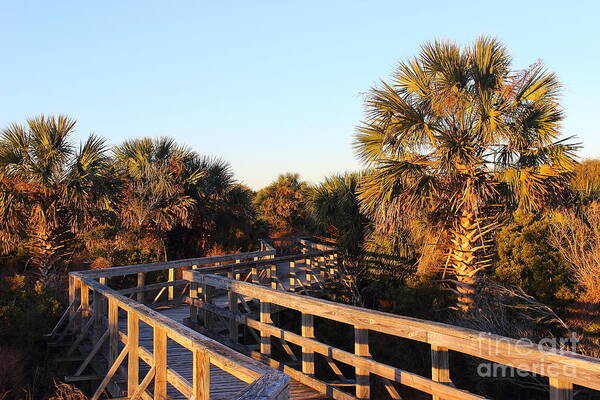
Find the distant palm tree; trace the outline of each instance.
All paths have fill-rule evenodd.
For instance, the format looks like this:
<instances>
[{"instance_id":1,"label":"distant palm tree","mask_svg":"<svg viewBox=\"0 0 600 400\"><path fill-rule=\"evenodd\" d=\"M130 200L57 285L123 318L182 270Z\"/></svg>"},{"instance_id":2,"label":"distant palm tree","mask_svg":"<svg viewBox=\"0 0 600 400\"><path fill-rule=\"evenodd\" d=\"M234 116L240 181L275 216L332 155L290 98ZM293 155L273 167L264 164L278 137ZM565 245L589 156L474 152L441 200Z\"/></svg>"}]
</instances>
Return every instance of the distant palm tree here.
<instances>
[{"instance_id":1,"label":"distant palm tree","mask_svg":"<svg viewBox=\"0 0 600 400\"><path fill-rule=\"evenodd\" d=\"M205 173L195 165L195 154L185 147L178 145L172 138L162 137L157 139L145 138L129 140L113 148L117 168L124 183L122 201L119 210L122 225L140 237L149 236L162 243L164 257L167 258L165 242L167 232L178 226L191 226L192 214L197 201L188 194L189 187L195 185Z\"/></svg>"},{"instance_id":2,"label":"distant palm tree","mask_svg":"<svg viewBox=\"0 0 600 400\"><path fill-rule=\"evenodd\" d=\"M235 250L249 245L256 214L252 203L253 193L235 180L230 165L221 159L194 155L188 166L193 170L202 171L202 175L195 183L189 187L187 193L195 200L195 205L191 220L191 225L187 228L180 228L170 233L172 248L179 248L182 257L192 256L190 249L195 255L199 253L205 254L216 246L221 250ZM185 243L185 248L178 247L176 242L182 243L182 238Z\"/></svg>"},{"instance_id":3,"label":"distant palm tree","mask_svg":"<svg viewBox=\"0 0 600 400\"><path fill-rule=\"evenodd\" d=\"M76 151L69 137L74 130L76 121L65 116L51 117L40 116L29 120L25 126L14 124L3 130L0 139L0 231L2 251L6 253L16 248L23 240L30 253L32 262L37 268L42 282L47 283L57 277L56 268L65 265L73 251L74 235L98 222L112 212L116 190L116 181L104 140L92 135Z\"/></svg>"},{"instance_id":4,"label":"distant palm tree","mask_svg":"<svg viewBox=\"0 0 600 400\"><path fill-rule=\"evenodd\" d=\"M336 239L339 248L355 259L359 255L368 221L366 217L361 211L358 196L358 189L360 174L335 175L327 178L320 184L314 187L310 192L308 207L311 217L318 226L328 236Z\"/></svg>"},{"instance_id":5,"label":"distant palm tree","mask_svg":"<svg viewBox=\"0 0 600 400\"><path fill-rule=\"evenodd\" d=\"M559 104L560 85L555 75L546 71L540 62L523 71L511 71L511 58L502 43L495 39L481 37L471 46L462 49L455 43L440 41L425 44L417 57L398 65L392 81L371 90L366 101L366 120L358 129L355 143L358 155L372 168L363 181L361 198L364 209L380 227L391 227L407 213L425 213L432 223L448 234L448 241L441 241L447 252L447 268L454 275L459 308L468 309L473 300L479 276L488 265L489 233L494 230L499 206L539 209L560 197L573 167L575 146L559 139L563 113Z\"/></svg>"}]
</instances>

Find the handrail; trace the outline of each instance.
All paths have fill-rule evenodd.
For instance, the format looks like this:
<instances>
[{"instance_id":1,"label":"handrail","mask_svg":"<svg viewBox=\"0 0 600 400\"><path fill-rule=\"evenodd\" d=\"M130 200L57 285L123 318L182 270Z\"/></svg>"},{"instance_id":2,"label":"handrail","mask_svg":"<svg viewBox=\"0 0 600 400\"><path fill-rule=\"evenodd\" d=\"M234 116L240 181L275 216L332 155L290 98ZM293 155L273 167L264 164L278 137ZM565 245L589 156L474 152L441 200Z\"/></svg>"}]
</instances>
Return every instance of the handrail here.
<instances>
[{"instance_id":1,"label":"handrail","mask_svg":"<svg viewBox=\"0 0 600 400\"><path fill-rule=\"evenodd\" d=\"M387 366L364 357L368 352L367 334L370 330L427 343L432 346L433 376L442 382L449 378L447 357L450 350L550 377L551 399L567 398L565 394L571 393L573 384L593 389L600 390L600 360L575 353L542 347L526 342L460 327L351 306L320 299L280 291L215 275L208 275L198 271L186 271L183 278L197 284L226 290L235 295L259 300L261 305L261 321L253 320L240 314L234 314L207 304L208 310L229 318L235 318L236 322L260 331L261 338L274 336L302 346L303 354L316 352L356 367L358 376L367 377L369 373L410 386L442 398L479 398L445 386L441 391L439 383ZM354 325L357 336L356 354L344 352L317 341L311 328L304 332L305 320L311 322L314 316ZM301 336L278 328L270 323L270 316L263 321L262 304L269 305L273 304L301 312L303 317L303 331ZM368 391L368 384L357 382L357 398L362 398ZM283 370L295 379L299 378L298 371L284 366ZM309 374L305 374L308 383L318 385ZM266 355L273 367L279 365ZM348 398L338 392L339 398ZM264 359L266 354L257 354ZM358 394L361 386L363 395Z\"/></svg>"},{"instance_id":2,"label":"handrail","mask_svg":"<svg viewBox=\"0 0 600 400\"><path fill-rule=\"evenodd\" d=\"M120 266L94 270L82 271L78 272L87 278L95 279L105 277L110 277L134 274L142 272L150 272L178 268L195 265L197 266L238 260L243 259L251 259L257 257L264 257L273 255L275 254L274 250L259 251L203 257L177 260L134 265Z\"/></svg>"}]
</instances>

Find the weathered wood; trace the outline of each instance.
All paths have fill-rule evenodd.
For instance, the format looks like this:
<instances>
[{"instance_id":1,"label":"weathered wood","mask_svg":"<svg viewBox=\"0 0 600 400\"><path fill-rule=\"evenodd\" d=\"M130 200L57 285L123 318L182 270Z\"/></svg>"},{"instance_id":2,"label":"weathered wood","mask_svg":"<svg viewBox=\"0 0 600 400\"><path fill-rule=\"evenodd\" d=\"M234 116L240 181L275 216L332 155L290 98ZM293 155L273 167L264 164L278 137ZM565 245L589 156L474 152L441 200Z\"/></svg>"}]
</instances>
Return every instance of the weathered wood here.
<instances>
[{"instance_id":1,"label":"weathered wood","mask_svg":"<svg viewBox=\"0 0 600 400\"><path fill-rule=\"evenodd\" d=\"M113 363L117 356L118 350L118 302L114 299L108 299L108 318L109 340L108 358L109 364Z\"/></svg>"},{"instance_id":2,"label":"weathered wood","mask_svg":"<svg viewBox=\"0 0 600 400\"><path fill-rule=\"evenodd\" d=\"M83 361L73 376L80 376L86 368L102 347L104 343L109 336L109 330L107 329L101 336L94 345L94 346L90 352Z\"/></svg>"},{"instance_id":3,"label":"weathered wood","mask_svg":"<svg viewBox=\"0 0 600 400\"><path fill-rule=\"evenodd\" d=\"M193 380L192 385L193 391L192 395L194 400L209 400L210 396L210 361L209 356L205 350L197 349L193 349Z\"/></svg>"},{"instance_id":4,"label":"weathered wood","mask_svg":"<svg viewBox=\"0 0 600 400\"><path fill-rule=\"evenodd\" d=\"M550 377L549 381L550 387L550 400L573 400L573 384L569 381L565 379Z\"/></svg>"},{"instance_id":5,"label":"weathered wood","mask_svg":"<svg viewBox=\"0 0 600 400\"><path fill-rule=\"evenodd\" d=\"M241 391L235 398L235 400L286 400L290 398L289 387L289 377L283 374L268 374L261 377L251 385Z\"/></svg>"},{"instance_id":6,"label":"weathered wood","mask_svg":"<svg viewBox=\"0 0 600 400\"><path fill-rule=\"evenodd\" d=\"M185 259L137 265L132 265L115 267L96 270L78 271L75 276L81 276L90 279L94 279L135 274L142 272L148 272L187 267L194 265L200 266L204 265L213 264L220 262L234 261L237 259L252 259L255 257L261 257L274 254L274 251L256 252L239 253L215 256Z\"/></svg>"},{"instance_id":7,"label":"weathered wood","mask_svg":"<svg viewBox=\"0 0 600 400\"><path fill-rule=\"evenodd\" d=\"M432 345L431 348L432 372L432 380L438 382L446 384L451 384L450 376L449 361L449 356L448 349L440 346ZM437 396L433 396L433 400L443 400Z\"/></svg>"},{"instance_id":8,"label":"weathered wood","mask_svg":"<svg viewBox=\"0 0 600 400\"><path fill-rule=\"evenodd\" d=\"M175 280L175 268L169 268L168 271L168 282L174 282ZM174 299L174 286L169 286L167 290L168 290L168 300L171 301Z\"/></svg>"},{"instance_id":9,"label":"weathered wood","mask_svg":"<svg viewBox=\"0 0 600 400\"><path fill-rule=\"evenodd\" d=\"M314 352L307 346L302 346L302 372L309 376L314 376L315 371L315 367ZM301 314L301 333L303 337L308 338L314 338L314 318L312 314Z\"/></svg>"},{"instance_id":10,"label":"weathered wood","mask_svg":"<svg viewBox=\"0 0 600 400\"><path fill-rule=\"evenodd\" d=\"M463 353L543 375L549 368L567 372L577 370L576 376L565 376L575 384L594 389L600 389L600 360L571 352L549 349L542 351L534 344L441 323L421 320L332 302L291 293L286 293L255 285L228 280L222 277L211 275L195 274L197 275L185 275L186 279L193 280L220 288L233 288L238 294L258 299L309 314L356 326L368 326L370 330L419 341L443 347Z\"/></svg>"},{"instance_id":11,"label":"weathered wood","mask_svg":"<svg viewBox=\"0 0 600 400\"><path fill-rule=\"evenodd\" d=\"M105 377L104 377L96 391L92 397L92 400L98 400L100 396L114 375L117 371L127 354L129 350L127 346L125 346L110 367Z\"/></svg>"},{"instance_id":12,"label":"weathered wood","mask_svg":"<svg viewBox=\"0 0 600 400\"><path fill-rule=\"evenodd\" d=\"M355 366L356 384L356 397L361 400L370 398L370 394L369 369L366 369ZM366 357L370 357L368 338L368 329L355 327L355 343L354 347L356 356Z\"/></svg>"},{"instance_id":13,"label":"weathered wood","mask_svg":"<svg viewBox=\"0 0 600 400\"><path fill-rule=\"evenodd\" d=\"M232 291L228 291L228 297L229 309L232 315L228 322L229 322L228 326L230 339L237 343L238 337L239 333L237 321L235 317L238 313L238 297L236 293Z\"/></svg>"},{"instance_id":14,"label":"weathered wood","mask_svg":"<svg viewBox=\"0 0 600 400\"><path fill-rule=\"evenodd\" d=\"M139 382L139 355L138 357L139 349L139 319L135 313L127 313L127 332L129 352L128 357L127 386L127 393L131 396L137 389Z\"/></svg>"},{"instance_id":15,"label":"weathered wood","mask_svg":"<svg viewBox=\"0 0 600 400\"><path fill-rule=\"evenodd\" d=\"M270 357L271 355L271 334L267 333L260 329L260 350L263 355ZM260 301L260 322L267 324L273 324L271 313L271 304L266 302Z\"/></svg>"},{"instance_id":16,"label":"weathered wood","mask_svg":"<svg viewBox=\"0 0 600 400\"><path fill-rule=\"evenodd\" d=\"M155 368L153 365L143 379L142 381L137 387L133 393L129 398L128 400L136 400L141 397L142 397L142 395L145 391L154 377L155 375Z\"/></svg>"},{"instance_id":17,"label":"weathered wood","mask_svg":"<svg viewBox=\"0 0 600 400\"><path fill-rule=\"evenodd\" d=\"M165 329L159 325L154 325L153 352L153 358L155 370L154 385L153 393L156 400L167 400L167 337Z\"/></svg>"},{"instance_id":18,"label":"weathered wood","mask_svg":"<svg viewBox=\"0 0 600 400\"><path fill-rule=\"evenodd\" d=\"M296 288L297 281L296 277L296 273L295 262L290 260L289 265L289 291L294 292Z\"/></svg>"},{"instance_id":19,"label":"weathered wood","mask_svg":"<svg viewBox=\"0 0 600 400\"><path fill-rule=\"evenodd\" d=\"M137 286L138 290L137 295L137 301L141 303L144 303L144 298L145 294L143 290L142 289L145 285L145 279L146 273L144 272L138 272L137 275Z\"/></svg>"},{"instance_id":20,"label":"weathered wood","mask_svg":"<svg viewBox=\"0 0 600 400\"><path fill-rule=\"evenodd\" d=\"M190 322L197 324L198 322L198 307L193 303L195 302L191 302L189 308L190 306ZM198 295L198 284L194 282L191 282L190 285L189 297L192 299L197 299Z\"/></svg>"}]
</instances>

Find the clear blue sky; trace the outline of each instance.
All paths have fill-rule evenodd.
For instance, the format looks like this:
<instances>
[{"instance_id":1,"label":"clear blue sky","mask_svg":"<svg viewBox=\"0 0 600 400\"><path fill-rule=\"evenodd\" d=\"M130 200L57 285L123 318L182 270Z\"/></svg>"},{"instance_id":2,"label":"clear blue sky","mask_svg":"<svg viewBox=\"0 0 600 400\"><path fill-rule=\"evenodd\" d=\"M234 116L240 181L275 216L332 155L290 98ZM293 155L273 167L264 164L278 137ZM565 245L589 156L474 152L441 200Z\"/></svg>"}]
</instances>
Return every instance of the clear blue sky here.
<instances>
[{"instance_id":1,"label":"clear blue sky","mask_svg":"<svg viewBox=\"0 0 600 400\"><path fill-rule=\"evenodd\" d=\"M362 117L362 94L380 79L387 78L397 62L416 53L420 43L436 38L448 38L465 45L482 33L500 37L513 53L516 67L523 68L540 58L564 83L565 134L576 134L584 144L583 157L600 157L600 130L598 126L600 83L600 6L598 1L387 1L206 1L31 1L1 0L0 126L41 113L66 113L78 119L78 140L93 131L107 138L112 145L131 137L170 135L201 153L220 157L231 162L237 177L254 188L262 187L283 172L298 172L307 180L318 183L326 174L359 168L351 146L354 129Z\"/></svg>"}]
</instances>

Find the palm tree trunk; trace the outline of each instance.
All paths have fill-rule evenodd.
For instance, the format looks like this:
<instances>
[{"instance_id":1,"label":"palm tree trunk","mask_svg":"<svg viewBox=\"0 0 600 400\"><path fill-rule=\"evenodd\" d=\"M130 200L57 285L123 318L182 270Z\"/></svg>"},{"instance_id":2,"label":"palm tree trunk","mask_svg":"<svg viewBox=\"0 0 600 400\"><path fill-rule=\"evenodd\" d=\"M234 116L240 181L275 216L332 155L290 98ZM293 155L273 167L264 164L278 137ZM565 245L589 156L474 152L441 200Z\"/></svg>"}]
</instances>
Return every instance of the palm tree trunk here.
<instances>
[{"instance_id":1,"label":"palm tree trunk","mask_svg":"<svg viewBox=\"0 0 600 400\"><path fill-rule=\"evenodd\" d=\"M475 286L481 269L478 260L477 253L482 247L480 242L481 238L475 212L464 211L458 218L455 223L455 227L451 231L451 239L449 255L449 261L450 267L455 277L456 290L458 295L457 304L459 309L465 311L469 309L474 301L476 291Z\"/></svg>"}]
</instances>

